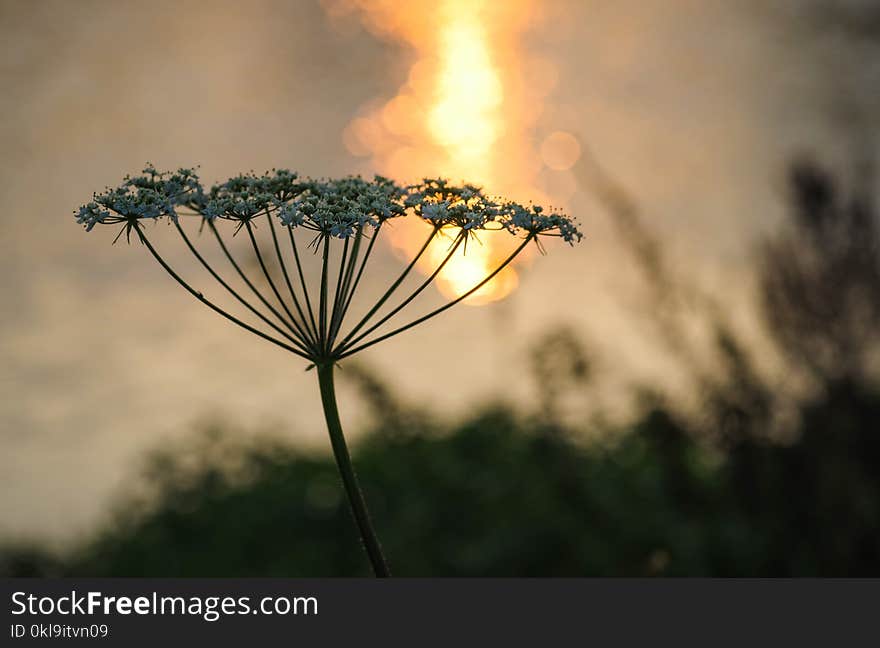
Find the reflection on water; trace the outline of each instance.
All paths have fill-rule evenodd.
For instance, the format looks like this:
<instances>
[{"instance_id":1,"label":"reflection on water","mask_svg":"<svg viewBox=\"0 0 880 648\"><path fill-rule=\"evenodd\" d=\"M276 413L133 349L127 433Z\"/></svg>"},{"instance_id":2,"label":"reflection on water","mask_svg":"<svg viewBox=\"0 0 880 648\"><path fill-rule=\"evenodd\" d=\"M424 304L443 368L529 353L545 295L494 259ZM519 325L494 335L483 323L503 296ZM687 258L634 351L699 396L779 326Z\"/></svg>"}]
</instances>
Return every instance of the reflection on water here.
<instances>
[{"instance_id":1,"label":"reflection on water","mask_svg":"<svg viewBox=\"0 0 880 648\"><path fill-rule=\"evenodd\" d=\"M23 3L6 10L2 28L4 94L0 99L1 184L3 203L0 272L3 303L0 327L1 534L73 535L99 513L109 494L127 479L133 458L209 412L252 426L279 424L301 439L324 443L312 377L300 364L228 326L177 289L137 246L110 245L111 232L81 233L70 213L90 192L151 160L161 167L201 163L206 182L246 169L288 166L313 175L375 171L378 157L352 157L350 124L397 96L419 53L359 29L356 17L329 16L319 4L274 2L212 3L210 12L189 4L158 2L147 7L109 2ZM729 294L733 304L744 301L745 243L771 227L781 210L776 179L791 151L814 147L843 162L829 110L852 52L841 38L811 36L808 28L791 28L783 11L735 3L661 2L544 2L540 21L521 26L520 43L536 63L535 84L552 78L542 109L523 130L495 135L501 147L512 138L529 143L534 187L577 213L589 238L570 254L551 255L521 274L520 287L508 300L481 309L453 309L448 316L367 356L413 401L430 397L433 406L455 408L488 394L527 395L518 379L527 342L550 323L566 320L606 346L628 376L655 377L664 368L662 356L644 341L623 295L636 281L596 202L579 189L565 163L572 143L556 133L572 133L639 200L649 224L664 239L676 267ZM465 359L431 340L465 340ZM415 177L431 171L416 160L407 166ZM389 268L399 263L388 249L381 261ZM608 377L607 396L612 397L619 377ZM501 175L500 189L518 181Z\"/></svg>"}]
</instances>

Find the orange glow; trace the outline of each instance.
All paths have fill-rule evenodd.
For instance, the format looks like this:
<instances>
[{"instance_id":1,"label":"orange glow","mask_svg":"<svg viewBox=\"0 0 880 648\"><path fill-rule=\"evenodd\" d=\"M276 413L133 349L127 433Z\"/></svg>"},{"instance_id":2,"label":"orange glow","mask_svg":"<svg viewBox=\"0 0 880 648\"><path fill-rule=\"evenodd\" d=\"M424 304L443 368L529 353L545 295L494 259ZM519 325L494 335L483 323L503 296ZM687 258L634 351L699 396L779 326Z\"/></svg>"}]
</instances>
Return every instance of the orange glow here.
<instances>
[{"instance_id":1,"label":"orange glow","mask_svg":"<svg viewBox=\"0 0 880 648\"><path fill-rule=\"evenodd\" d=\"M440 61L436 84L436 98L428 114L429 129L434 140L448 151L455 167L473 171L489 162L491 157L491 148L498 136L502 118L499 112L502 95L501 82L489 52L489 44L485 30L471 14L450 10L451 16L439 33Z\"/></svg>"},{"instance_id":2,"label":"orange glow","mask_svg":"<svg viewBox=\"0 0 880 648\"><path fill-rule=\"evenodd\" d=\"M372 106L352 120L342 137L351 154L370 158L372 169L405 182L425 176L441 176L480 184L515 199L542 198L533 185L537 156L525 139L529 128L539 116L543 96L551 89L556 70L549 62L527 60L519 50L523 31L534 15L534 0L445 0L400 2L396 0L325 0L324 5L332 18L358 9L367 28L381 37L403 41L415 49L416 58L396 96L378 107ZM452 299L472 289L506 259L515 241L505 232L481 232L478 241L470 241L465 252L461 248L437 276L436 285L443 295ZM413 219L405 219L388 229L392 245L405 257L413 257L426 238L427 226ZM509 266L464 302L476 305L504 298L518 286L517 268ZM417 267L426 275L433 272L449 251L449 239L440 239L430 246Z\"/></svg>"}]
</instances>

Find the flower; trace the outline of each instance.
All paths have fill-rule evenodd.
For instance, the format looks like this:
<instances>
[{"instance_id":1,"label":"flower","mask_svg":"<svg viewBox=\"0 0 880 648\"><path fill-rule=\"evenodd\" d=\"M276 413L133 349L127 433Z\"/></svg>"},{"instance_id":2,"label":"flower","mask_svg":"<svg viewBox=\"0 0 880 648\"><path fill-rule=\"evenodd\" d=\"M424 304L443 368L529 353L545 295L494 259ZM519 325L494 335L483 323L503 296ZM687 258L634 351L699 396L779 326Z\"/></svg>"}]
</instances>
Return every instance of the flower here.
<instances>
[{"instance_id":1,"label":"flower","mask_svg":"<svg viewBox=\"0 0 880 648\"><path fill-rule=\"evenodd\" d=\"M571 245L581 240L583 236L573 221L568 217L560 212L545 214L543 208L539 206L526 207L511 202L504 205L503 209L502 220L504 227L513 233L524 231L533 236L545 235L558 236Z\"/></svg>"},{"instance_id":2,"label":"flower","mask_svg":"<svg viewBox=\"0 0 880 648\"><path fill-rule=\"evenodd\" d=\"M77 222L90 231L98 224L124 224L127 235L141 221L167 217L177 222L178 208L184 207L208 221L219 219L238 221L240 226L261 215L277 218L283 227L311 229L320 238L349 239L369 228L376 229L387 221L411 213L437 228L456 227L468 236L485 229L503 229L515 235L524 234L528 237L556 236L571 244L581 240L582 235L574 221L560 211L547 212L540 206L525 206L488 197L479 186L471 184L454 185L444 178L425 178L419 183L403 187L379 175L368 181L359 176L320 180L302 178L295 172L285 169L274 169L261 175L252 172L238 175L204 190L195 171L185 168L163 173L148 163L139 176L126 176L120 186L95 195L93 200L74 211Z\"/></svg>"},{"instance_id":3,"label":"flower","mask_svg":"<svg viewBox=\"0 0 880 648\"><path fill-rule=\"evenodd\" d=\"M328 427L343 480L377 575L389 574L348 458L336 404L333 375L334 364L437 316L473 294L505 268L528 245L543 235L558 236L572 244L582 238L574 222L559 211L547 213L539 206L525 206L488 197L474 184L455 185L443 178L429 178L405 188L379 175L368 181L358 176L319 180L301 178L294 172L278 168L259 176L252 172L235 176L205 191L191 168L162 173L149 163L140 176L126 177L119 186L99 194L74 212L77 222L90 232L97 224L123 224L122 232L129 238L132 230L162 268L192 296L232 323L306 361L316 368ZM459 247L479 230L505 230L521 239L510 254L463 294L405 324L386 325L423 292ZM408 214L432 225L428 238L417 255L356 323L345 320L383 223ZM244 312L239 314L212 300L169 264L141 227L141 221L169 217L194 258L227 294L227 301ZM251 292L237 291L197 248L177 219L184 213L206 220L230 267ZM445 235L444 228L457 228L451 250L433 273L406 296L401 296L407 277L433 240ZM216 220L237 221L237 232L246 227L255 263L237 263L229 246L224 243ZM320 281L309 281L312 274L304 271L294 231L302 229L315 234L310 245L320 257ZM250 222L260 217L268 220L272 247L262 247ZM344 239L343 250L331 253L331 242ZM288 230L283 238L276 235L275 220ZM391 298L399 305L382 308ZM247 272L261 272L260 277L249 277ZM369 235L369 245L359 245ZM281 251L289 243L288 253Z\"/></svg>"},{"instance_id":4,"label":"flower","mask_svg":"<svg viewBox=\"0 0 880 648\"><path fill-rule=\"evenodd\" d=\"M295 227L304 224L305 215L300 208L300 204L294 202L289 204L282 204L279 209L278 214L282 225L289 227Z\"/></svg>"},{"instance_id":5,"label":"flower","mask_svg":"<svg viewBox=\"0 0 880 648\"><path fill-rule=\"evenodd\" d=\"M101 209L97 203L93 201L81 206L76 212L77 223L85 225L86 231L91 231L96 224L104 222L112 216L107 209Z\"/></svg>"},{"instance_id":6,"label":"flower","mask_svg":"<svg viewBox=\"0 0 880 648\"><path fill-rule=\"evenodd\" d=\"M128 237L132 229L142 220L156 220L166 216L176 222L178 206L191 204L200 200L202 189L196 174L192 169L180 169L176 172L160 172L148 163L141 176L126 176L120 186L95 194L92 201L80 207L75 213L77 223L82 224L88 232L97 224L125 224L119 235L125 232Z\"/></svg>"},{"instance_id":7,"label":"flower","mask_svg":"<svg viewBox=\"0 0 880 648\"><path fill-rule=\"evenodd\" d=\"M442 224L446 223L449 215L448 210L448 206L446 202L438 202L434 203L424 203L421 205L420 214L423 218L434 224Z\"/></svg>"}]
</instances>

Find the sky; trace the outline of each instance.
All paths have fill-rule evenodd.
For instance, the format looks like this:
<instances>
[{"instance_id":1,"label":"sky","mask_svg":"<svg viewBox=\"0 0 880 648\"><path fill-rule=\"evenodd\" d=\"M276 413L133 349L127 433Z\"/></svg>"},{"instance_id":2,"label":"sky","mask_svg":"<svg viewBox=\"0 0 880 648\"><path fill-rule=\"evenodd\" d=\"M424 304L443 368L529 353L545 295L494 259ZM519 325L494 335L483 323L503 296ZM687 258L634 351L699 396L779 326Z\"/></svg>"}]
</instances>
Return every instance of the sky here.
<instances>
[{"instance_id":1,"label":"sky","mask_svg":"<svg viewBox=\"0 0 880 648\"><path fill-rule=\"evenodd\" d=\"M673 371L650 340L631 259L595 196L577 181L578 163L594 158L638 205L645 223L663 242L673 271L724 297L733 317L745 330L757 329L750 307L755 244L778 228L784 216L785 165L796 155L812 154L846 175L860 150L877 151L878 57L853 20L831 21L822 2L622 1L484 2L470 15L454 1L429 4L334 0L215 2L9 1L1 2L0 188L4 204L0 245L0 539L34 537L63 541L80 537L136 479L143 452L190 433L197 422L216 418L250 430L270 429L323 450L325 436L314 377L300 361L226 324L179 289L138 245L111 244L115 231L82 232L71 215L76 206L150 161L162 168L198 165L207 184L243 171L285 166L313 176L382 172L406 182L430 173L471 174L514 197L547 199L577 217L587 237L577 248L556 245L517 268L518 287L501 302L454 308L442 317L363 354L362 358L408 400L454 418L496 398L528 403L527 350L540 333L561 322L573 326L595 352L610 394L632 381L659 382ZM462 72L488 60L495 76L471 88L463 109L493 123L476 162L436 133L454 133L462 118L457 112L439 127L431 119L432 86L446 65L443 25L483 38L484 49L466 49ZM363 414L343 379L343 419L356 435ZM553 147L560 133L577 140L581 158L558 164ZM387 244L379 252L376 275L390 277L403 261ZM172 260L185 270L194 267L167 233L156 229ZM837 16L859 15L865 2L834 3ZM390 101L406 94L410 114L382 112ZM464 130L457 138L473 147L482 136Z\"/></svg>"}]
</instances>

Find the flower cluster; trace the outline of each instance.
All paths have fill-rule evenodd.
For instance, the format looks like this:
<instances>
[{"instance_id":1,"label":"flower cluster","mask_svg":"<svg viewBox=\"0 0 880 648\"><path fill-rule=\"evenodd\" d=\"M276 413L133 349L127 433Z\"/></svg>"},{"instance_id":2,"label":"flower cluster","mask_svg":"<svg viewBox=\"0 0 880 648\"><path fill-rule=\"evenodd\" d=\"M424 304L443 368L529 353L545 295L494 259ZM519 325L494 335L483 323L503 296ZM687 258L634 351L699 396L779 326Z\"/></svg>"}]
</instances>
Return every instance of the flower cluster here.
<instances>
[{"instance_id":1,"label":"flower cluster","mask_svg":"<svg viewBox=\"0 0 880 648\"><path fill-rule=\"evenodd\" d=\"M426 178L420 183L409 187L405 201L406 205L413 208L415 213L436 227L456 227L467 233L482 229L487 229L496 222L501 213L500 204L484 195L480 188L469 184L458 186L449 184L448 180L440 178L434 179Z\"/></svg>"},{"instance_id":2,"label":"flower cluster","mask_svg":"<svg viewBox=\"0 0 880 648\"><path fill-rule=\"evenodd\" d=\"M486 196L479 187L467 184L457 187L442 179L425 179L422 183L410 186L405 201L406 206L413 208L416 214L437 227L452 226L467 232L486 229L504 229L514 234L524 234L535 237L542 235L559 236L570 244L580 241L582 236L575 223L567 216L560 212L545 213L544 208L537 206L526 207L515 202L495 200Z\"/></svg>"},{"instance_id":3,"label":"flower cluster","mask_svg":"<svg viewBox=\"0 0 880 648\"><path fill-rule=\"evenodd\" d=\"M348 177L336 180L312 181L305 185L302 192L291 202L282 206L279 211L281 222L287 226L303 226L325 236L343 239L348 238L367 227L375 228L388 219L405 215L405 207L402 202L403 191L390 180L377 176L371 183L359 177Z\"/></svg>"},{"instance_id":4,"label":"flower cluster","mask_svg":"<svg viewBox=\"0 0 880 648\"><path fill-rule=\"evenodd\" d=\"M523 232L534 236L543 235L558 236L571 245L581 240L583 235L578 229L575 223L567 216L559 212L544 213L544 207L534 205L527 207L514 203L506 203L503 208L502 222L505 228L512 233Z\"/></svg>"},{"instance_id":5,"label":"flower cluster","mask_svg":"<svg viewBox=\"0 0 880 648\"><path fill-rule=\"evenodd\" d=\"M268 208L274 208L303 190L304 183L300 182L296 173L286 170L274 170L259 176L252 173L235 176L224 182L214 185L201 204L195 206L196 210L209 219L223 217L234 220L248 219Z\"/></svg>"},{"instance_id":6,"label":"flower cluster","mask_svg":"<svg viewBox=\"0 0 880 648\"><path fill-rule=\"evenodd\" d=\"M321 237L344 239L352 237L366 228L375 228L391 218L403 216L409 211L437 228L457 228L467 235L480 230L493 229L535 237L544 235L559 236L572 245L583 237L570 217L558 212L546 212L539 206L525 206L488 197L479 187L470 184L454 185L442 178L425 179L420 183L403 188L387 178L376 176L371 182L358 176L331 180L312 180L285 169L273 170L262 175L242 174L214 186L206 193L192 169L180 169L176 172L159 172L149 165L139 177L127 177L119 187L105 191L75 212L77 221L90 231L96 224L125 223L127 233L141 220L167 216L176 221L178 206L186 206L206 220L225 219L243 224L260 215L276 217L284 227L302 227L316 232Z\"/></svg>"},{"instance_id":7,"label":"flower cluster","mask_svg":"<svg viewBox=\"0 0 880 648\"><path fill-rule=\"evenodd\" d=\"M198 201L202 190L196 173L191 169L180 169L176 172L159 172L152 165L148 165L139 176L126 176L120 186L107 189L103 192L94 194L93 200L79 208L75 213L77 222L83 225L90 232L96 224L125 224L124 232L129 233L139 220L157 219L166 215L176 221L178 206L189 205L194 201Z\"/></svg>"}]
</instances>

